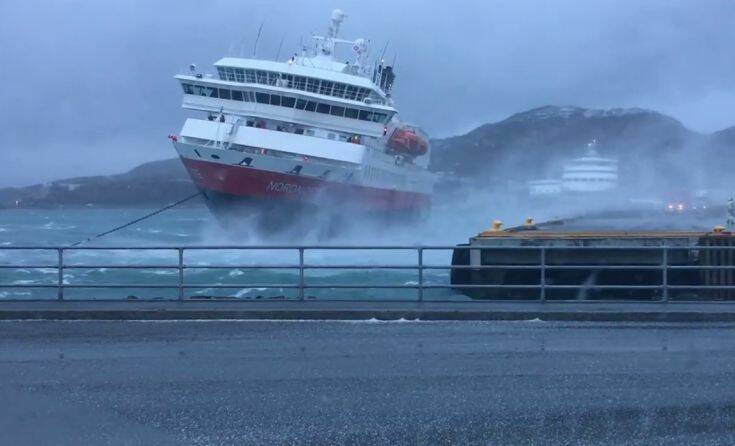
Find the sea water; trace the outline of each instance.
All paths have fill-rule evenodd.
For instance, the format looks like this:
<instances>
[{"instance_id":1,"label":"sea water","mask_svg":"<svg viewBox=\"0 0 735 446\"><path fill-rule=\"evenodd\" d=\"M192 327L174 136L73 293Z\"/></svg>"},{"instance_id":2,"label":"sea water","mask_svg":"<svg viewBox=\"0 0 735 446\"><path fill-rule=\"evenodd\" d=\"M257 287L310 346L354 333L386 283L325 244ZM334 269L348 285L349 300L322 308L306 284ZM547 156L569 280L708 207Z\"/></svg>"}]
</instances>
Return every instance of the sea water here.
<instances>
[{"instance_id":1,"label":"sea water","mask_svg":"<svg viewBox=\"0 0 735 446\"><path fill-rule=\"evenodd\" d=\"M422 220L401 225L365 225L359 221L348 221L338 235L327 240L318 236L318 231L308 232L297 238L279 239L278 234L226 233L204 206L172 209L114 233L82 243L78 248L103 247L154 247L251 246L276 245L379 246L453 245L466 242L469 237L489 227L493 219L500 218L511 224L520 224L527 215L519 213L519 207L490 196L474 197L464 196L444 206L437 206ZM169 299L178 297L178 254L177 250L106 250L75 249L64 251L64 296L68 299ZM265 266L297 266L299 261L298 249L261 250L257 249L235 250L198 249L185 251L185 297L226 297L238 299L269 299L296 298L300 277L298 268L261 268ZM313 266L355 265L355 269L307 268L304 274L304 283L312 286L355 285L355 288L310 288L305 291L306 298L353 299L412 299L417 297L417 290L410 288L366 288L365 285L408 287L419 284L419 272L405 267L417 266L417 250L310 249L304 252L304 264ZM116 209L76 208L51 210L21 209L0 210L0 248L18 246L68 246L150 213L152 209ZM32 250L0 250L0 265L22 265L16 269L0 269L0 285L13 285L17 288L0 288L0 299L56 299L58 290L26 288L22 285L56 285L59 280L56 251ZM449 285L449 269L428 269L423 272L423 283L427 285ZM451 265L451 249L424 252L424 264L446 266ZM448 288L424 290L425 298L464 298ZM80 285L93 287L110 284L132 286L117 289L75 288ZM394 269L373 268L377 265L398 266ZM222 290L211 285L233 287ZM204 269L214 265L228 268ZM145 288L141 285L151 286L172 288ZM132 266L156 266L137 269Z\"/></svg>"}]
</instances>

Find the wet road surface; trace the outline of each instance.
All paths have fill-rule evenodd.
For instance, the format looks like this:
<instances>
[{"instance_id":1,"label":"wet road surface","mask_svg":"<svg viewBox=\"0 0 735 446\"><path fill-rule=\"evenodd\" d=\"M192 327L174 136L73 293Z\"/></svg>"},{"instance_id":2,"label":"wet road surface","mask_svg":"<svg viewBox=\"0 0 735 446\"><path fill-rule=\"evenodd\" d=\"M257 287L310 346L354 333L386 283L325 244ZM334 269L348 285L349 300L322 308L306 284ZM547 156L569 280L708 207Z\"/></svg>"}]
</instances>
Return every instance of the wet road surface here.
<instances>
[{"instance_id":1,"label":"wet road surface","mask_svg":"<svg viewBox=\"0 0 735 446\"><path fill-rule=\"evenodd\" d=\"M75 322L1 321L0 336L0 444L468 444L735 444L735 324L629 324L522 322L324 322L213 321L159 322L79 321Z\"/></svg>"}]
</instances>

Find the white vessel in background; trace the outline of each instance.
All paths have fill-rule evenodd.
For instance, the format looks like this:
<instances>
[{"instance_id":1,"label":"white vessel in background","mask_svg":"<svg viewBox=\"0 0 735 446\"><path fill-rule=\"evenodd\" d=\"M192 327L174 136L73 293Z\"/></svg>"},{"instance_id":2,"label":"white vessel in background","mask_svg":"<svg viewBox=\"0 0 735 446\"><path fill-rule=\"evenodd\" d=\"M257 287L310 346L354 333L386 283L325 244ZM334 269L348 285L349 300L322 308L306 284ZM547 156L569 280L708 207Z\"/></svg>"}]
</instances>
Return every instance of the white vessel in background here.
<instances>
[{"instance_id":1,"label":"white vessel in background","mask_svg":"<svg viewBox=\"0 0 735 446\"><path fill-rule=\"evenodd\" d=\"M183 108L203 113L201 117L187 119L180 132L169 137L195 183L207 196L210 208L219 216L239 215L234 209L317 206L329 204L369 211L414 212L429 207L434 178L427 170L430 151L428 139L419 128L401 122L391 95L395 80L394 68L370 57L366 39L344 40L337 37L345 15L335 10L326 36L314 36L315 46L281 61L226 57L216 62L217 75L199 73L193 64L189 73L175 76L184 91ZM354 56L352 61L338 61L335 55L337 45L348 45Z\"/></svg>"},{"instance_id":2,"label":"white vessel in background","mask_svg":"<svg viewBox=\"0 0 735 446\"><path fill-rule=\"evenodd\" d=\"M607 193L614 191L618 188L619 174L618 160L599 156L596 149L596 141L594 140L587 145L587 152L584 156L570 160L563 164L561 179L534 180L527 183L529 195L533 197L550 197L571 194L577 195Z\"/></svg>"},{"instance_id":3,"label":"white vessel in background","mask_svg":"<svg viewBox=\"0 0 735 446\"><path fill-rule=\"evenodd\" d=\"M596 141L593 140L587 147L587 154L582 157L571 160L563 166L563 172L561 182L562 191L577 193L606 192L616 189L618 185L618 161L614 159L600 157L597 152L596 147Z\"/></svg>"}]
</instances>

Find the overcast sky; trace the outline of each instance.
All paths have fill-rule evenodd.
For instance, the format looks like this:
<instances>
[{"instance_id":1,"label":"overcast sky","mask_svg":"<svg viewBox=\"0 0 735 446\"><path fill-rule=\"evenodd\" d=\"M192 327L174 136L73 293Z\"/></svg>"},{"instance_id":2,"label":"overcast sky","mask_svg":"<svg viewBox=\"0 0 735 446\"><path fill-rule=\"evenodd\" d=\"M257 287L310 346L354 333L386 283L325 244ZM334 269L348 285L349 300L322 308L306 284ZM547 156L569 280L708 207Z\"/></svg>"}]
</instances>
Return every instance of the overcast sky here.
<instances>
[{"instance_id":1,"label":"overcast sky","mask_svg":"<svg viewBox=\"0 0 735 446\"><path fill-rule=\"evenodd\" d=\"M477 126L534 107L551 104L601 108L634 106L654 109L673 116L695 131L710 132L735 124L735 0L480 0L476 1L374 0L367 1L143 0L70 0L1 1L0 11L0 186L29 184L71 176L121 172L143 161L171 157L175 154L165 135L178 131L187 113L180 109L181 91L172 76L194 62L208 71L218 58L243 52L250 57L259 24L265 23L257 56L273 59L282 40L281 60L298 49L300 39L307 41L311 33L323 34L332 9L339 7L349 14L341 34L347 38L367 37L377 52L389 41L387 60L397 56L396 102L404 119L420 124L433 136L446 136L465 132Z\"/></svg>"}]
</instances>

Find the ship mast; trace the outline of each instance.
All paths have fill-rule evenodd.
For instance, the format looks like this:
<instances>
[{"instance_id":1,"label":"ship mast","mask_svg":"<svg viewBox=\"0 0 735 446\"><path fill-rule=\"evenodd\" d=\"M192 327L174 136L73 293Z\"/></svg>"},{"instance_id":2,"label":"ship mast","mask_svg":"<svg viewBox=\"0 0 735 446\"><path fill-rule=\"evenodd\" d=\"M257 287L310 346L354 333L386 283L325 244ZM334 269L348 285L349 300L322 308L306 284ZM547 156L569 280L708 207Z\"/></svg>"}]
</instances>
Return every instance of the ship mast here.
<instances>
[{"instance_id":1,"label":"ship mast","mask_svg":"<svg viewBox=\"0 0 735 446\"><path fill-rule=\"evenodd\" d=\"M350 44L356 55L353 65L359 71L364 71L365 63L365 59L367 56L367 46L368 42L364 39L360 38L353 41L338 38L341 25L346 17L346 15L341 9L335 9L332 13L326 36L312 36L318 43L315 58L324 58L331 62L337 62L335 55L335 50L336 44Z\"/></svg>"}]
</instances>

